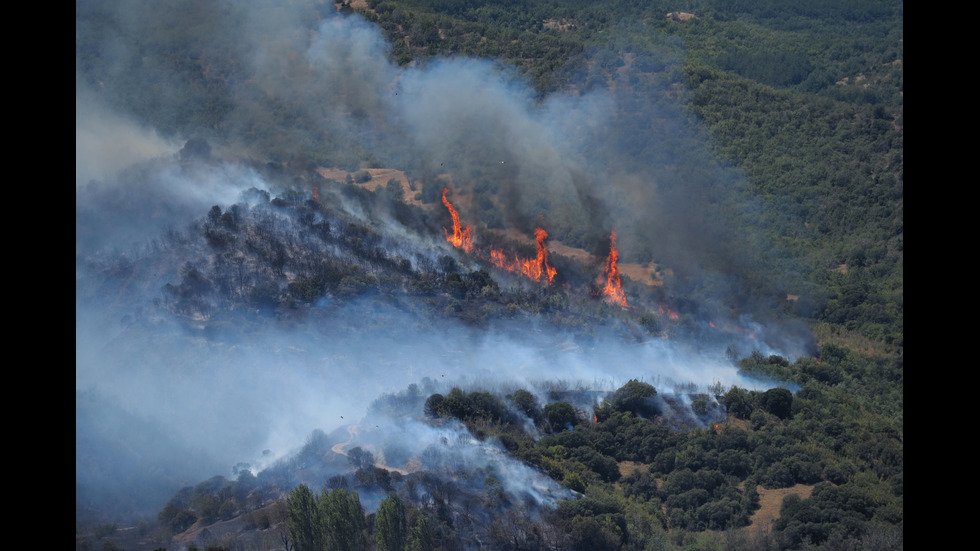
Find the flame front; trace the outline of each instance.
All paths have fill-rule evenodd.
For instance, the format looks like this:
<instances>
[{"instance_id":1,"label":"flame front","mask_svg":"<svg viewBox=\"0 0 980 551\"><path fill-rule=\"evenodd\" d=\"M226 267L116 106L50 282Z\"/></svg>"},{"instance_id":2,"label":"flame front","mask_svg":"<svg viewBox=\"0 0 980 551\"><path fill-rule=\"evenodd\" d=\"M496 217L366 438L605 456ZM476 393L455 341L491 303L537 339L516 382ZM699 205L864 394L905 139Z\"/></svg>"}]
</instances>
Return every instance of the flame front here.
<instances>
[{"instance_id":1,"label":"flame front","mask_svg":"<svg viewBox=\"0 0 980 551\"><path fill-rule=\"evenodd\" d=\"M599 279L599 283L601 290L607 301L615 303L625 307L629 307L626 298L621 286L621 279L618 267L618 262L619 254L616 245L616 232L612 231L610 237L610 252L607 258L605 268Z\"/></svg>"},{"instance_id":2,"label":"flame front","mask_svg":"<svg viewBox=\"0 0 980 551\"><path fill-rule=\"evenodd\" d=\"M484 254L477 254L497 267L505 270L522 274L535 281L545 281L551 285L558 271L549 264L548 253L544 243L548 236L546 231L538 227L534 230L537 242L537 256L533 259L523 259L516 257L512 260L508 258L502 250L491 247L488 259ZM448 188L443 188L442 202L450 212L453 222L453 232L444 227L447 241L457 248L461 248L466 252L470 252L474 249L470 226L462 228L458 212L447 198Z\"/></svg>"},{"instance_id":3,"label":"flame front","mask_svg":"<svg viewBox=\"0 0 980 551\"><path fill-rule=\"evenodd\" d=\"M451 215L453 223L453 230L451 234L448 229L444 227L447 241L457 248L462 248L465 252L470 252L473 248L471 233L471 228L468 226L462 230L458 212L449 201L446 196L448 192L448 188L443 188L442 201L449 211Z\"/></svg>"},{"instance_id":4,"label":"flame front","mask_svg":"<svg viewBox=\"0 0 980 551\"><path fill-rule=\"evenodd\" d=\"M491 248L489 261L499 268L509 271L520 273L535 281L545 281L551 284L558 271L549 264L547 250L544 243L548 236L547 232L539 227L534 230L537 242L537 256L533 259L523 259L516 257L512 260L508 259L502 250Z\"/></svg>"}]
</instances>

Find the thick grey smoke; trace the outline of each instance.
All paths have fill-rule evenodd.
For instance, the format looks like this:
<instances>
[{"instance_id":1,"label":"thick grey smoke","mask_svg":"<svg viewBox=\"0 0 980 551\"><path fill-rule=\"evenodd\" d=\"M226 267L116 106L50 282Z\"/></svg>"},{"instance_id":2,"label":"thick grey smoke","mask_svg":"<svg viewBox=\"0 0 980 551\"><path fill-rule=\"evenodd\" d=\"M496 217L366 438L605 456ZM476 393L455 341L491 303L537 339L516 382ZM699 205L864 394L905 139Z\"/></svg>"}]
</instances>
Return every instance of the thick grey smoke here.
<instances>
[{"instance_id":1,"label":"thick grey smoke","mask_svg":"<svg viewBox=\"0 0 980 551\"><path fill-rule=\"evenodd\" d=\"M142 466L116 481L132 508L152 513L174 490L216 474L231 476L232 466L244 462L258 470L294 453L314 428L331 432L364 418L373 399L427 379L448 385L532 385L546 379L610 392L630 379L644 380L667 392L676 385L759 388L765 384L741 378L724 349L704 349L662 340L629 345L601 335L586 346L543 330L517 339L505 330L473 331L449 322L418 318L410 311L378 306L372 311L378 325L359 326L355 319L363 305L352 305L325 318L337 326L300 326L279 330L241 328L217 334L189 331L154 312L164 287L192 268L180 254L212 204L227 209L248 189L271 190L273 186L244 165L184 148L189 136L161 133L105 106L126 88L105 82L108 92L80 83L76 93L76 498L81 507L109 507L120 500L95 490L112 487L104 467L125 457ZM328 17L316 28L305 27L294 13L270 9L254 11L215 2L228 29L212 21L214 33L238 32L250 64L249 87L232 87L230 113L261 112L265 99L299 114L296 125L282 129L280 154L315 138L334 147L324 157L338 160L363 155L376 162L430 176L446 171L459 181L490 179L518 216L529 218L578 209L607 226L637 224L652 211L666 217L671 208L654 202L663 195L638 175L603 166L599 141L610 133L615 99L606 92L538 98L512 71L490 62L470 59L442 59L404 68L391 64L379 29L358 17ZM148 7L129 6L118 17L124 31L102 42L121 78L137 59L126 38L168 14L143 13ZM128 278L122 295L104 296L95 277L106 273L103 261ZM419 254L451 253L439 235L413 237ZM403 425L421 445L447 438L420 424ZM232 130L222 148L253 153L258 146ZM795 355L797 350L777 350L745 336L742 349ZM144 259L175 255L166 271ZM457 433L454 450L461 453L468 441ZM164 483L154 491L144 491L152 479ZM206 52L218 39L199 45Z\"/></svg>"}]
</instances>

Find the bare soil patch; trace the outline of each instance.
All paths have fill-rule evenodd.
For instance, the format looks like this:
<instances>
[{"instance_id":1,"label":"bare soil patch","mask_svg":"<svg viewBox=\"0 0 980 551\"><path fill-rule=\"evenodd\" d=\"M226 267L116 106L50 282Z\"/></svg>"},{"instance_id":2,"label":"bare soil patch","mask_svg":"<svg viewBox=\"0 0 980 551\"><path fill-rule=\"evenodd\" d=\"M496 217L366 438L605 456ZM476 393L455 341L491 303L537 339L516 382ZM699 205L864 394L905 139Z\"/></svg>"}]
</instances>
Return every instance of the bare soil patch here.
<instances>
[{"instance_id":1,"label":"bare soil patch","mask_svg":"<svg viewBox=\"0 0 980 551\"><path fill-rule=\"evenodd\" d=\"M354 182L358 186L374 192L379 186L385 186L392 178L399 183L402 189L402 199L405 203L417 206L423 206L422 200L415 198L418 192L411 189L411 183L405 172L400 170L384 168L369 168L351 172L338 168L319 167L316 171L325 178L339 182L345 182L348 175L352 177L359 172L365 171L371 175L371 179L366 182Z\"/></svg>"},{"instance_id":2,"label":"bare soil patch","mask_svg":"<svg viewBox=\"0 0 980 551\"><path fill-rule=\"evenodd\" d=\"M752 515L751 522L747 529L751 531L766 531L770 529L774 521L779 518L780 508L785 496L792 494L797 494L803 499L809 498L815 486L799 484L793 487L777 489L770 489L759 488L758 491L760 498L760 508Z\"/></svg>"},{"instance_id":3,"label":"bare soil patch","mask_svg":"<svg viewBox=\"0 0 980 551\"><path fill-rule=\"evenodd\" d=\"M624 461L619 463L618 464L618 469L622 477L625 477L633 473L634 471L647 468L647 465L641 463L629 461Z\"/></svg>"}]
</instances>

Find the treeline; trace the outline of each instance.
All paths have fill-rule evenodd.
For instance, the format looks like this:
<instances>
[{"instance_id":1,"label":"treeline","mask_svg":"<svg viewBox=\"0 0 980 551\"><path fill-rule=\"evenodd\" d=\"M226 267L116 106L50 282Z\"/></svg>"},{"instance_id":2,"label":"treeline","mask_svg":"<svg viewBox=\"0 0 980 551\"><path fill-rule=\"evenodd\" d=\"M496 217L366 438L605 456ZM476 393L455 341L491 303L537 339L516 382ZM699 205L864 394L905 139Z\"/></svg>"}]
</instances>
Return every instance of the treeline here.
<instances>
[{"instance_id":1,"label":"treeline","mask_svg":"<svg viewBox=\"0 0 980 551\"><path fill-rule=\"evenodd\" d=\"M900 372L900 366L831 346L817 363L812 359L790 362L778 356L753 355L740 363L747 373L773 376L789 374L800 388L795 392L779 387L760 392L735 387L706 394L664 395L648 383L634 379L595 402L582 391L552 389L543 403L537 399L540 389L517 388L504 394L454 387L447 393L422 394L417 389L379 399L371 408L396 412L414 411L436 424L460 420L476 438L543 472L576 494L552 507L530 507L506 491L507 469L488 469L451 459L451 452L415 458L421 468L406 475L375 466L372 453L357 447L349 452L349 475L333 475L312 490L307 482L292 488L279 504L280 517L253 506L252 517L271 527L285 528L295 548L320 549L316 541L334 541L332 549L534 549L619 550L703 548L754 549L901 549L903 537L903 432L900 383L874 383ZM160 517L171 524L201 517L220 518L223 507L231 511L241 484L259 487L245 474L235 484L217 478L179 493ZM301 472L312 473L328 454L332 442L321 432L295 458L259 475L257 482L268 488L292 487L286 482ZM805 494L790 492L782 503L778 520L770 527L747 529L759 508L762 491L800 486ZM375 514L365 513L358 495L384 495ZM680 406L689 410L686 418L671 415ZM275 491L266 491L266 499L274 501Z\"/></svg>"}]
</instances>

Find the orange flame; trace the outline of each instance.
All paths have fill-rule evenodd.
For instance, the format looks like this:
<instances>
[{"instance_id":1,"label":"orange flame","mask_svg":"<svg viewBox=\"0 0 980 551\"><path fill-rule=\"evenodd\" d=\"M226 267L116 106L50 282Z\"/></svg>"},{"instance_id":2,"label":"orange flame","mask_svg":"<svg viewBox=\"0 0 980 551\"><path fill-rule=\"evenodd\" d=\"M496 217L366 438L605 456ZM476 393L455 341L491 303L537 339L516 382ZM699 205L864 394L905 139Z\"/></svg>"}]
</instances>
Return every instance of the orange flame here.
<instances>
[{"instance_id":1,"label":"orange flame","mask_svg":"<svg viewBox=\"0 0 980 551\"><path fill-rule=\"evenodd\" d=\"M468 225L465 229L461 229L461 226L458 212L449 201L446 196L448 192L448 188L444 188L442 196L442 201L449 211L453 221L453 230L452 235L446 227L443 228L446 233L446 240L458 248L462 248L464 251L469 252L473 249L471 234L471 229Z\"/></svg>"},{"instance_id":2,"label":"orange flame","mask_svg":"<svg viewBox=\"0 0 980 551\"><path fill-rule=\"evenodd\" d=\"M607 257L605 269L599 279L599 283L601 290L607 301L615 303L628 308L626 297L621 287L621 278L618 267L618 262L619 254L615 244L616 238L616 232L612 231L610 237L610 242L611 246L609 256Z\"/></svg>"},{"instance_id":3,"label":"orange flame","mask_svg":"<svg viewBox=\"0 0 980 551\"><path fill-rule=\"evenodd\" d=\"M318 187L314 186L313 193L313 198L314 200L318 200L319 198L318 191Z\"/></svg>"},{"instance_id":4,"label":"orange flame","mask_svg":"<svg viewBox=\"0 0 980 551\"><path fill-rule=\"evenodd\" d=\"M535 281L540 281L544 279L548 284L552 283L557 271L554 267L550 266L548 259L548 252L544 244L548 236L546 231L539 227L534 230L537 242L537 256L533 259L523 259L516 257L512 260L506 257L502 250L491 248L489 261L499 268L509 271L520 273Z\"/></svg>"}]
</instances>

